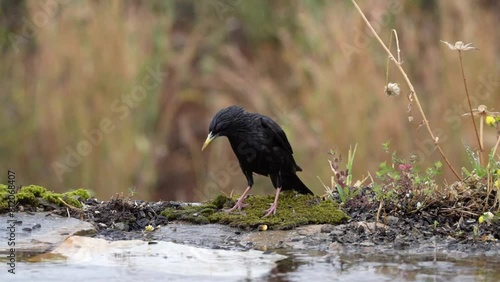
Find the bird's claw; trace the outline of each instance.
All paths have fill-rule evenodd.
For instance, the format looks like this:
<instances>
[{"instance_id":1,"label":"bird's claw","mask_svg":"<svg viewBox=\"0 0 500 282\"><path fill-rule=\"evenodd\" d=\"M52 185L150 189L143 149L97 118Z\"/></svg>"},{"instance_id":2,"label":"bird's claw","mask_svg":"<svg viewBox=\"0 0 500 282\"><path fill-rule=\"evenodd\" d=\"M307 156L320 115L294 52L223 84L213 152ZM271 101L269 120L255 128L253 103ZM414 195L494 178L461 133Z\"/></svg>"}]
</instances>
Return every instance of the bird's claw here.
<instances>
[{"instance_id":1,"label":"bird's claw","mask_svg":"<svg viewBox=\"0 0 500 282\"><path fill-rule=\"evenodd\" d=\"M244 202L239 200L238 200L236 204L230 209L226 210L226 213L228 213L232 212L237 209L239 210L237 211L240 211L245 207L249 206L249 204L242 203Z\"/></svg>"},{"instance_id":2,"label":"bird's claw","mask_svg":"<svg viewBox=\"0 0 500 282\"><path fill-rule=\"evenodd\" d=\"M274 205L271 205L271 207L265 211L267 213L262 217L267 217L271 215L271 214L275 215L276 213L276 205L272 204Z\"/></svg>"}]
</instances>

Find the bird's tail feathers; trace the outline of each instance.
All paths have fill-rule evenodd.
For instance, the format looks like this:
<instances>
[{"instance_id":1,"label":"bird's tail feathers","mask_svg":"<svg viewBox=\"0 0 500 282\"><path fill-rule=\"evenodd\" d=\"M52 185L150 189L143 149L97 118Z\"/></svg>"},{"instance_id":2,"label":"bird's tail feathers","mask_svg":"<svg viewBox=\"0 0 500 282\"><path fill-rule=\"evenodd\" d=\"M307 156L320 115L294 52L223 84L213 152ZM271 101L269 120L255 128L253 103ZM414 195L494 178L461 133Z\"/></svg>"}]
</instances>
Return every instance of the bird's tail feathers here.
<instances>
[{"instance_id":1,"label":"bird's tail feathers","mask_svg":"<svg viewBox=\"0 0 500 282\"><path fill-rule=\"evenodd\" d=\"M291 173L291 174L282 175L282 178L283 190L294 190L302 194L313 194L313 193L300 179L295 173Z\"/></svg>"}]
</instances>

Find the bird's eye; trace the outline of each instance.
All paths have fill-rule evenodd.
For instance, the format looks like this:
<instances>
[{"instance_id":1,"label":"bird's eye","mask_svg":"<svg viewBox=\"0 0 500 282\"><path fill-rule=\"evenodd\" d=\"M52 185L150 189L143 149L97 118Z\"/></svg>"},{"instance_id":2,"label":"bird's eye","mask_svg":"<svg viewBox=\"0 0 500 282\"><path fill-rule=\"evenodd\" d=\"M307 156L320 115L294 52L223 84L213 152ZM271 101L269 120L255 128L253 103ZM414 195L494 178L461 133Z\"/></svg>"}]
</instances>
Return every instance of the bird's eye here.
<instances>
[{"instance_id":1,"label":"bird's eye","mask_svg":"<svg viewBox=\"0 0 500 282\"><path fill-rule=\"evenodd\" d=\"M218 133L222 131L223 126L220 124L218 124L215 126L214 133Z\"/></svg>"}]
</instances>

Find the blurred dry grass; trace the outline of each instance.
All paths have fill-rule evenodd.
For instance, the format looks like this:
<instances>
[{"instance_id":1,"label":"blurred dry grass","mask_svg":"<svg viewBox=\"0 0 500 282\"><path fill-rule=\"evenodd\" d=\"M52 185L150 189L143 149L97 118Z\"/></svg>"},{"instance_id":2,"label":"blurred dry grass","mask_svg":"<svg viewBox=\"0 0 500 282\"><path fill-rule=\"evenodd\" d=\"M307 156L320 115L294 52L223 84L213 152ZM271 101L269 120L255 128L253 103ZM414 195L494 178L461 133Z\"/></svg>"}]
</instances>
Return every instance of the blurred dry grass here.
<instances>
[{"instance_id":1,"label":"blurred dry grass","mask_svg":"<svg viewBox=\"0 0 500 282\"><path fill-rule=\"evenodd\" d=\"M201 4L191 1L72 1L58 5L45 24L35 29L33 38L19 45L16 53L8 34L23 34L23 16L29 19L44 9L40 1L2 2L0 86L3 107L0 128L4 134L0 147L0 167L17 170L18 182L25 184L36 183L58 191L81 187L93 189L101 199L135 186L141 199L204 200L221 190L229 194L233 189L240 193L245 183L244 177L234 165L235 158L226 141L218 140L202 155L200 151L211 116L220 108L234 103L270 116L281 124L289 136L298 162L304 169L300 176L317 194L324 191L316 176L326 180L330 174L326 153L334 146L346 153L350 145L359 144L355 164L355 178L374 170L387 158L380 145L388 139L400 155L417 153L425 165L440 159L423 129L418 129L419 117L414 109L415 122L409 124L406 97L386 97L384 93L386 57L348 1L230 1L215 0ZM419 92L430 121L455 167L467 166L462 139L475 146L474 134L470 122L460 117L467 109L456 52L450 52L439 40L473 42L481 51L466 54L464 61L474 108L481 104L499 110L500 69L500 5L495 1L447 1L369 1L360 5L387 41L392 27L398 30L405 67ZM54 162L64 162L68 146L74 149L105 118L110 118L117 129L103 136L102 142L59 180L53 169ZM148 70L158 66L169 74L158 87L148 91L145 99L129 107L130 114L121 120L111 106L141 84ZM272 185L268 179L258 178L254 193L270 193ZM485 141L487 149L495 143L496 133L492 131ZM391 72L391 81L402 81L397 72ZM454 179L450 173L444 173L447 179Z\"/></svg>"}]
</instances>

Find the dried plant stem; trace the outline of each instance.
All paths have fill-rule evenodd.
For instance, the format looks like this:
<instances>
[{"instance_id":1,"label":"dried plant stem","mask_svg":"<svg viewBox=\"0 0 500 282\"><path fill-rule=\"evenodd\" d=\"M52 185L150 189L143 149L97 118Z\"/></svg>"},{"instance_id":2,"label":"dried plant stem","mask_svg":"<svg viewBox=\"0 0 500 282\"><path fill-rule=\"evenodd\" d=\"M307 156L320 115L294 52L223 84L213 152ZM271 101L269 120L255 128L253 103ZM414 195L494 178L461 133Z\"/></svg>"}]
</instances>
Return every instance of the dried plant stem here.
<instances>
[{"instance_id":1,"label":"dried plant stem","mask_svg":"<svg viewBox=\"0 0 500 282\"><path fill-rule=\"evenodd\" d=\"M380 203L377 211L376 218L376 222L379 222L380 218L380 214L384 204L384 200L382 200L384 199L380 200Z\"/></svg>"},{"instance_id":2,"label":"dried plant stem","mask_svg":"<svg viewBox=\"0 0 500 282\"><path fill-rule=\"evenodd\" d=\"M484 133L483 135L484 129L484 123L485 115L486 114L482 113L480 115L480 123L479 138L479 143L481 151L481 154L484 150Z\"/></svg>"},{"instance_id":3,"label":"dried plant stem","mask_svg":"<svg viewBox=\"0 0 500 282\"><path fill-rule=\"evenodd\" d=\"M411 94L414 98L426 128L429 134L434 142L436 147L440 153L444 160L448 166L452 171L457 178L457 179L462 180L460 176L454 168L444 153L441 147L438 142L440 140L433 133L419 100L419 99L413 86L406 73L399 62L397 62L395 58L374 29L358 5L355 0L350 0L356 8L367 25L381 45L385 50L389 56L391 60L395 61L396 66L404 78L410 90Z\"/></svg>"},{"instance_id":4,"label":"dried plant stem","mask_svg":"<svg viewBox=\"0 0 500 282\"><path fill-rule=\"evenodd\" d=\"M494 159L498 146L499 148L500 140L500 135L497 136L497 141L493 149L492 156Z\"/></svg>"},{"instance_id":5,"label":"dried plant stem","mask_svg":"<svg viewBox=\"0 0 500 282\"><path fill-rule=\"evenodd\" d=\"M387 57L386 66L386 78L385 85L387 86L389 82L389 75L390 63L391 57L389 56ZM389 49L392 45L392 32L389 39Z\"/></svg>"},{"instance_id":6,"label":"dried plant stem","mask_svg":"<svg viewBox=\"0 0 500 282\"><path fill-rule=\"evenodd\" d=\"M392 45L392 42L393 34L395 38L397 51L398 57L397 63L400 64L402 63L400 55L400 50L398 37L397 32L395 29L392 29L389 41L389 49ZM392 57L388 56L386 64L386 81L385 85L387 86L389 82L389 68L390 64L389 63L391 58Z\"/></svg>"},{"instance_id":7,"label":"dried plant stem","mask_svg":"<svg viewBox=\"0 0 500 282\"><path fill-rule=\"evenodd\" d=\"M488 209L488 200L491 193L493 189L493 185L494 185L491 173L490 165L491 163L489 159L487 169L488 174L487 177L487 195L485 198L485 209ZM492 150L491 156L492 160L496 156L496 152L500 144L500 134L498 134L496 143ZM493 207L500 201L500 190L497 190L495 200ZM500 211L500 207L499 205L499 209Z\"/></svg>"},{"instance_id":8,"label":"dried plant stem","mask_svg":"<svg viewBox=\"0 0 500 282\"><path fill-rule=\"evenodd\" d=\"M401 58L400 54L401 52L400 48L399 43L397 32L395 29L392 29L392 33L390 34L394 34L396 41L397 52L398 58L398 64L402 64Z\"/></svg>"},{"instance_id":9,"label":"dried plant stem","mask_svg":"<svg viewBox=\"0 0 500 282\"><path fill-rule=\"evenodd\" d=\"M498 191L497 190L495 201L493 205L494 206L500 203L500 192ZM499 204L499 209L497 210L500 210L500 206Z\"/></svg>"},{"instance_id":10,"label":"dried plant stem","mask_svg":"<svg viewBox=\"0 0 500 282\"><path fill-rule=\"evenodd\" d=\"M471 106L470 96L468 91L467 82L464 70L463 65L462 53L461 50L458 50L460 64L462 76L463 78L465 90L467 98L472 121L479 146L480 152L480 163L482 166L483 158L482 154L484 150L482 139L482 131L481 134L481 138L478 132L477 127L475 123L472 105ZM480 126L482 127L482 122L481 120Z\"/></svg>"}]
</instances>

